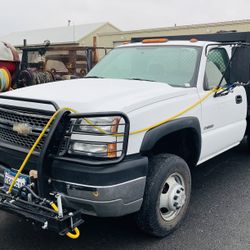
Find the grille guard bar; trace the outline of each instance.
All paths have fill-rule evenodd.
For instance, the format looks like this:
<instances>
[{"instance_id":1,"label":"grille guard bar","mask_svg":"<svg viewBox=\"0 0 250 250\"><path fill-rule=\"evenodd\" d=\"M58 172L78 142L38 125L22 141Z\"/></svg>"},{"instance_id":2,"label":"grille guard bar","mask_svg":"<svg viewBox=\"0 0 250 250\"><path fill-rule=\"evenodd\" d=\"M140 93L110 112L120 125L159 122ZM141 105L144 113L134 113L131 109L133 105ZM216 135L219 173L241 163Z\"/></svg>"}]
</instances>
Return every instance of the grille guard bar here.
<instances>
[{"instance_id":1,"label":"grille guard bar","mask_svg":"<svg viewBox=\"0 0 250 250\"><path fill-rule=\"evenodd\" d=\"M50 185L48 184L49 174L54 159L60 159L66 161L78 162L79 163L96 166L101 166L105 165L116 164L122 161L126 155L128 142L129 130L129 121L128 117L124 114L120 112L99 113L83 114L72 114L68 111L60 111L53 123L48 134L44 145L39 158L37 167L39 179L38 182L38 192L41 197L46 197L52 191ZM60 157L57 156L58 146L64 136L65 130L68 126L71 118L79 118L114 116L120 116L124 119L125 123L125 128L123 142L123 150L121 156L117 158L105 160L97 160L82 158L71 158L62 156Z\"/></svg>"},{"instance_id":2,"label":"grille guard bar","mask_svg":"<svg viewBox=\"0 0 250 250\"><path fill-rule=\"evenodd\" d=\"M0 99L4 99L16 101L21 101L33 103L37 103L51 105L54 107L55 111L59 109L59 107L55 102L51 101L43 100L28 98L19 97L11 96L4 95L0 95Z\"/></svg>"}]
</instances>

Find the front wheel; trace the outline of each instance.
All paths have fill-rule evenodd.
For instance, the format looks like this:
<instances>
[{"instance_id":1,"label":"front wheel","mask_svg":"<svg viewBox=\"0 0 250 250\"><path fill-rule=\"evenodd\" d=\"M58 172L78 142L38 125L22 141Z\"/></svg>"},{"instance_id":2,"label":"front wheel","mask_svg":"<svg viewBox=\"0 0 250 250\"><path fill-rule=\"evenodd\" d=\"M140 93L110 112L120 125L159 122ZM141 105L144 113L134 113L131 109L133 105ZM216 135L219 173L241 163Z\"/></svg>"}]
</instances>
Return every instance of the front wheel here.
<instances>
[{"instance_id":1,"label":"front wheel","mask_svg":"<svg viewBox=\"0 0 250 250\"><path fill-rule=\"evenodd\" d=\"M173 231L178 227L185 216L189 203L191 191L191 176L189 168L187 164L184 160L177 156L169 154L161 154L151 158L149 162L149 172L146 185L143 203L140 211L135 216L137 225L145 232L158 237L164 237Z\"/></svg>"}]
</instances>

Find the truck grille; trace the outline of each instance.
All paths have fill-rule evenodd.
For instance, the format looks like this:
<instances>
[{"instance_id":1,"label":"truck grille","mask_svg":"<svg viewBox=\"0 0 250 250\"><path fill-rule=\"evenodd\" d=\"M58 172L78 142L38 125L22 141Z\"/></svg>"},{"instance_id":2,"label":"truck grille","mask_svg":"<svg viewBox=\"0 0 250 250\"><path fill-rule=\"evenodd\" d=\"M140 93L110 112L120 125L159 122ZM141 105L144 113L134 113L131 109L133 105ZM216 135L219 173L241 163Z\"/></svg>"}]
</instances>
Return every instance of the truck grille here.
<instances>
[{"instance_id":1,"label":"truck grille","mask_svg":"<svg viewBox=\"0 0 250 250\"><path fill-rule=\"evenodd\" d=\"M8 129L2 128L0 126L0 141L26 149L30 149L33 145L37 138L38 137L33 135L23 136L19 135L16 133ZM44 137L37 146L36 149L36 151L40 152L45 140L44 141Z\"/></svg>"},{"instance_id":2,"label":"truck grille","mask_svg":"<svg viewBox=\"0 0 250 250\"><path fill-rule=\"evenodd\" d=\"M24 110L18 109L9 109L0 107L0 141L23 149L30 149L34 143L44 127L50 119L49 115L40 114L39 111L34 111L32 112ZM27 124L32 127L32 131L28 136L18 134L17 132L13 131L13 125L17 123ZM45 141L46 135L38 145L35 151L40 152Z\"/></svg>"},{"instance_id":3,"label":"truck grille","mask_svg":"<svg viewBox=\"0 0 250 250\"><path fill-rule=\"evenodd\" d=\"M43 116L38 114L26 113L23 111L8 110L6 109L0 108L0 123L8 124L21 123L27 123L31 125L32 127L36 128L41 129L46 125L50 118L49 116Z\"/></svg>"}]
</instances>

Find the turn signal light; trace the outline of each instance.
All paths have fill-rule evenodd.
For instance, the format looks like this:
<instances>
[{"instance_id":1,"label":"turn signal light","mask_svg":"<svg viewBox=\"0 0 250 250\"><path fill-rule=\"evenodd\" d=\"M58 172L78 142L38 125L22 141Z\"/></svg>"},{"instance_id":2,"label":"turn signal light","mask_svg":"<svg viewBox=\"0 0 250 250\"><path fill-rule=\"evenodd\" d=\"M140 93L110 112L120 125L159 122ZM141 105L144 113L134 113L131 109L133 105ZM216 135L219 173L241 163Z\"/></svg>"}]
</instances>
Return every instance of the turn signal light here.
<instances>
[{"instance_id":1,"label":"turn signal light","mask_svg":"<svg viewBox=\"0 0 250 250\"><path fill-rule=\"evenodd\" d=\"M190 42L194 43L199 41L197 40L199 39L193 38L189 40L191 41Z\"/></svg>"},{"instance_id":2,"label":"turn signal light","mask_svg":"<svg viewBox=\"0 0 250 250\"><path fill-rule=\"evenodd\" d=\"M108 158L113 158L117 157L117 144L115 143L111 143L113 144L108 144Z\"/></svg>"},{"instance_id":3,"label":"turn signal light","mask_svg":"<svg viewBox=\"0 0 250 250\"><path fill-rule=\"evenodd\" d=\"M146 39L142 40L142 43L162 43L170 41L166 38L153 38L151 39Z\"/></svg>"}]
</instances>

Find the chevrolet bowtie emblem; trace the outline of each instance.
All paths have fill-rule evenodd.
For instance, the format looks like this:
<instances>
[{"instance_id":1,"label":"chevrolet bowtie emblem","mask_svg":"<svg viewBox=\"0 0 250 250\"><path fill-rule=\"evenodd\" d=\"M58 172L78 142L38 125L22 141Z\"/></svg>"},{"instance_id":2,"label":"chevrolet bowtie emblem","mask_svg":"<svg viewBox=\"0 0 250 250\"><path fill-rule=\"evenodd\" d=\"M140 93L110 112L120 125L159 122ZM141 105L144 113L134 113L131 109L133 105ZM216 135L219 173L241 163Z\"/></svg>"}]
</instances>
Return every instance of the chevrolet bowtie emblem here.
<instances>
[{"instance_id":1,"label":"chevrolet bowtie emblem","mask_svg":"<svg viewBox=\"0 0 250 250\"><path fill-rule=\"evenodd\" d=\"M13 131L17 132L20 135L27 136L32 133L32 127L27 123L14 123L13 127Z\"/></svg>"}]
</instances>

